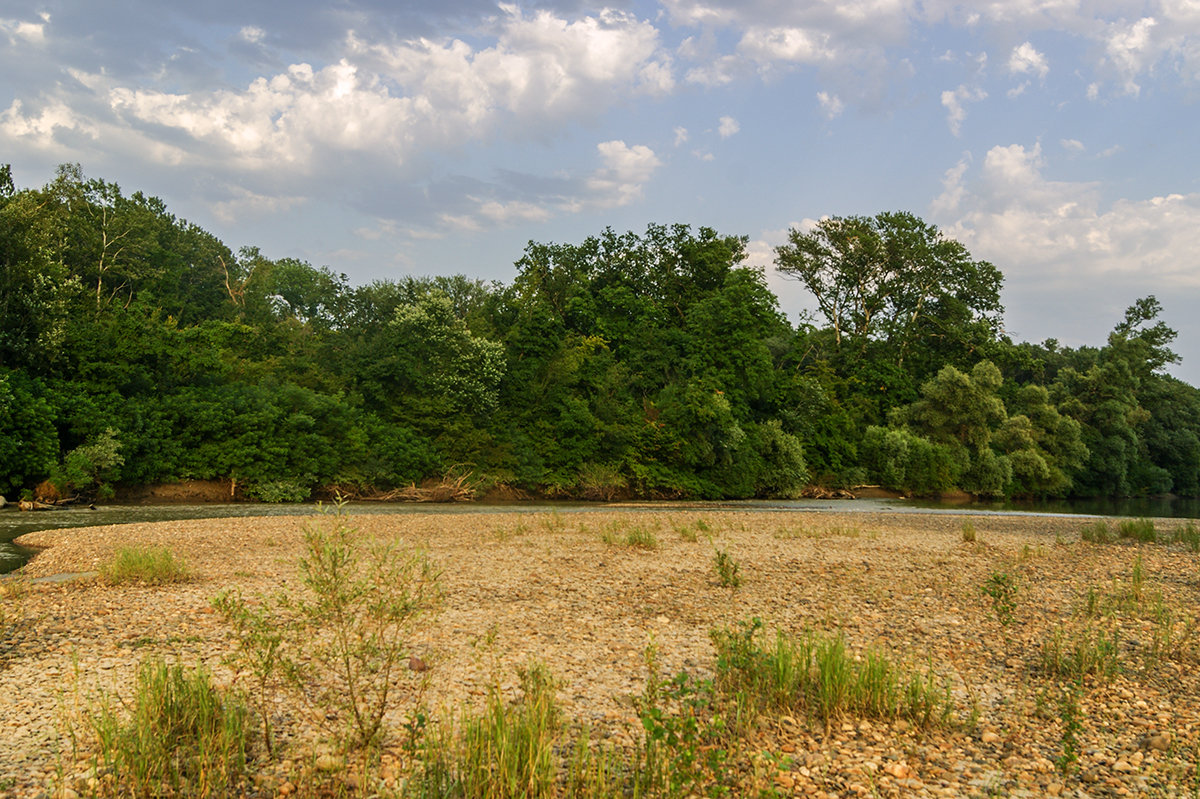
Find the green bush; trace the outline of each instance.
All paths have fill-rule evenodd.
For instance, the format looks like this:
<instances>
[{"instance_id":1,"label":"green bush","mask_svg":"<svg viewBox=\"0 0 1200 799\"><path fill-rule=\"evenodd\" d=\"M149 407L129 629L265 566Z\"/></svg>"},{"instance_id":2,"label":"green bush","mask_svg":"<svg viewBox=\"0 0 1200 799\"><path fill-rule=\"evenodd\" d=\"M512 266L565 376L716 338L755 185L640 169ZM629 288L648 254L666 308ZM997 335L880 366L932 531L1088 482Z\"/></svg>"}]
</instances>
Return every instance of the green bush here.
<instances>
[{"instance_id":1,"label":"green bush","mask_svg":"<svg viewBox=\"0 0 1200 799\"><path fill-rule=\"evenodd\" d=\"M120 451L122 446L118 438L118 432L112 428L106 428L102 433L68 453L64 458L62 464L53 471L51 479L60 492L65 494L73 491L88 493L94 490L99 497L112 496L112 489L108 484L120 477L120 467L125 463Z\"/></svg>"},{"instance_id":2,"label":"green bush","mask_svg":"<svg viewBox=\"0 0 1200 799\"><path fill-rule=\"evenodd\" d=\"M404 549L394 543L362 540L356 528L347 525L340 505L328 523L323 521L305 526L305 553L300 562L302 582L312 595L289 602L298 632L305 637L305 660L293 659L290 670L318 705L328 708L341 722L346 743L361 746L377 744L384 732L383 720L392 703L392 690L401 665L409 656L408 639L419 619L433 608L440 596L439 573L423 554Z\"/></svg>"}]
</instances>

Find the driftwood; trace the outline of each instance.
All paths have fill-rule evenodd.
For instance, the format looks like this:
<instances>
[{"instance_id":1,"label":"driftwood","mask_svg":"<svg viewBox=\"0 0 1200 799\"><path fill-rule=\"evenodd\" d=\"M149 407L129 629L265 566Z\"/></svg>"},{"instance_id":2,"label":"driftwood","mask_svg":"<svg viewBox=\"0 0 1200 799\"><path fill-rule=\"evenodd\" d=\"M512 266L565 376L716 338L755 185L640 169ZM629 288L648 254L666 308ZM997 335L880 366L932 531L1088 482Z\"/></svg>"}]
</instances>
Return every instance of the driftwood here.
<instances>
[{"instance_id":1,"label":"driftwood","mask_svg":"<svg viewBox=\"0 0 1200 799\"><path fill-rule=\"evenodd\" d=\"M47 503L34 500L20 500L17 505L21 511L27 511L48 510L55 509L58 505L51 503Z\"/></svg>"},{"instance_id":2,"label":"driftwood","mask_svg":"<svg viewBox=\"0 0 1200 799\"><path fill-rule=\"evenodd\" d=\"M820 486L813 485L807 487L801 492L801 496L806 499L857 499L856 495L850 491L843 489L831 489Z\"/></svg>"},{"instance_id":3,"label":"driftwood","mask_svg":"<svg viewBox=\"0 0 1200 799\"><path fill-rule=\"evenodd\" d=\"M390 502L427 502L444 503L470 501L476 499L476 488L471 479L473 473L468 471L459 474L449 473L438 482L429 481L420 486L414 484L386 491L378 491L364 492L354 487L342 486L332 486L326 490L346 500Z\"/></svg>"}]
</instances>

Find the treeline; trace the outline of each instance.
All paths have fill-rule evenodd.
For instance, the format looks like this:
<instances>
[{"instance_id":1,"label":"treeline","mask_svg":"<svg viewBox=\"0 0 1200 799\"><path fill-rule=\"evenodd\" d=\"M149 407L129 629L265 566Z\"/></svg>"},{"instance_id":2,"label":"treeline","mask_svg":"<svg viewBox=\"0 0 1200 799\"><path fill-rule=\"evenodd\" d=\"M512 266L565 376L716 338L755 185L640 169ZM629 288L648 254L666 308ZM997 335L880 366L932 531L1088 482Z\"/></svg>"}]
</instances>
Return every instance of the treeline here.
<instances>
[{"instance_id":1,"label":"treeline","mask_svg":"<svg viewBox=\"0 0 1200 799\"><path fill-rule=\"evenodd\" d=\"M827 220L809 232L793 231L776 264L812 291L820 313L795 328L781 314L760 270L743 266L747 239L682 225L649 227L644 234L605 232L580 244L528 244L509 286L461 277L407 278L353 287L344 276L292 259L271 260L252 247L233 252L213 235L172 215L162 202L64 166L46 187L17 190L7 167L0 169L0 494L52 485L63 495L102 496L117 486L215 479L234 480L247 497L294 501L334 486L367 494L469 471L479 488L506 487L553 498L794 496L806 486L872 483L925 495L959 489L985 496L1200 494L1200 391L1165 374L1175 333L1160 322L1155 298L1137 300L1100 348L1017 343L1002 334L1001 273L909 213Z\"/></svg>"}]
</instances>

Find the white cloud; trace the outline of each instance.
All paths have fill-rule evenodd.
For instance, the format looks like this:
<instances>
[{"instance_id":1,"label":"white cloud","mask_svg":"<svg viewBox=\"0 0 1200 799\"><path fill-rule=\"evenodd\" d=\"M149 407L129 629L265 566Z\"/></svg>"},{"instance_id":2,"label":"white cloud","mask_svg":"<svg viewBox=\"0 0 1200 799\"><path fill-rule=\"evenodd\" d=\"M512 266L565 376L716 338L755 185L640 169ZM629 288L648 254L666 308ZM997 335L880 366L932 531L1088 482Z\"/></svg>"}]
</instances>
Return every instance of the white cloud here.
<instances>
[{"instance_id":1,"label":"white cloud","mask_svg":"<svg viewBox=\"0 0 1200 799\"><path fill-rule=\"evenodd\" d=\"M37 45L44 44L46 39L45 32L45 27L51 16L44 13L40 15L42 22L36 23L24 21L0 19L0 33L7 34L11 44L16 44L18 39L23 40L27 43Z\"/></svg>"},{"instance_id":2,"label":"white cloud","mask_svg":"<svg viewBox=\"0 0 1200 799\"><path fill-rule=\"evenodd\" d=\"M1014 99L1022 95L1030 85L1028 81L1025 81L1020 84L1006 91L1006 96L1011 99Z\"/></svg>"},{"instance_id":3,"label":"white cloud","mask_svg":"<svg viewBox=\"0 0 1200 799\"><path fill-rule=\"evenodd\" d=\"M823 112L828 119L833 119L841 115L844 109L844 104L837 94L830 94L824 91L820 91L816 95Z\"/></svg>"},{"instance_id":4,"label":"white cloud","mask_svg":"<svg viewBox=\"0 0 1200 799\"><path fill-rule=\"evenodd\" d=\"M736 119L730 116L723 116L719 118L718 134L721 139L727 139L737 134L740 130L740 124Z\"/></svg>"},{"instance_id":5,"label":"white cloud","mask_svg":"<svg viewBox=\"0 0 1200 799\"><path fill-rule=\"evenodd\" d=\"M739 44L739 50L752 59L763 62L780 61L811 64L834 59L837 53L828 35L822 32L793 27L763 27L755 26L746 30Z\"/></svg>"},{"instance_id":6,"label":"white cloud","mask_svg":"<svg viewBox=\"0 0 1200 799\"><path fill-rule=\"evenodd\" d=\"M960 133L962 124L966 117L966 110L965 103L981 101L987 97L987 93L982 88L961 85L954 91L943 91L941 95L941 103L947 110L947 123L952 133L957 137Z\"/></svg>"},{"instance_id":7,"label":"white cloud","mask_svg":"<svg viewBox=\"0 0 1200 799\"><path fill-rule=\"evenodd\" d=\"M244 26L239 32L239 37L243 40L249 43L254 44L260 43L265 37L265 32L262 28L255 26Z\"/></svg>"},{"instance_id":8,"label":"white cloud","mask_svg":"<svg viewBox=\"0 0 1200 799\"><path fill-rule=\"evenodd\" d=\"M1156 59L1151 36L1157 22L1153 17L1145 17L1130 25L1117 23L1109 27L1105 44L1106 56L1123 80L1123 88L1127 93L1137 95L1140 91L1140 86L1135 80L1139 74L1145 71Z\"/></svg>"},{"instance_id":9,"label":"white cloud","mask_svg":"<svg viewBox=\"0 0 1200 799\"><path fill-rule=\"evenodd\" d=\"M460 40L435 41L424 39L393 44L370 44L351 34L342 60L320 68L297 63L281 74L257 79L244 90L180 94L115 86L110 93L112 110L153 136L155 128L174 128L207 146L194 149L197 160L206 151L215 159L234 158L241 169L314 171L357 153L387 169L405 165L416 155L490 137L498 130L518 126L544 135L549 129L596 114L631 93L659 94L674 87L668 58L659 51L657 30L650 24L614 10L568 22L544 11L528 16L506 6L495 45L478 50Z\"/></svg>"},{"instance_id":10,"label":"white cloud","mask_svg":"<svg viewBox=\"0 0 1200 799\"><path fill-rule=\"evenodd\" d=\"M80 117L62 101L52 100L43 105L37 112L24 113L24 105L20 99L15 99L7 110L0 112L0 132L11 138L27 140L37 147L45 149L53 148L56 144L55 138L59 131L78 131L94 139L97 135L97 127Z\"/></svg>"},{"instance_id":11,"label":"white cloud","mask_svg":"<svg viewBox=\"0 0 1200 799\"><path fill-rule=\"evenodd\" d=\"M688 141L689 135L688 130L684 127L678 126L673 129L674 137L674 146L679 147Z\"/></svg>"},{"instance_id":12,"label":"white cloud","mask_svg":"<svg viewBox=\"0 0 1200 799\"><path fill-rule=\"evenodd\" d=\"M1086 146L1080 141L1075 139L1063 139L1059 141L1062 148L1070 152L1083 152L1086 150Z\"/></svg>"},{"instance_id":13,"label":"white cloud","mask_svg":"<svg viewBox=\"0 0 1200 799\"><path fill-rule=\"evenodd\" d=\"M1008 62L1008 70L1014 74L1035 74L1041 79L1045 78L1049 71L1049 66L1045 56L1034 48L1030 42L1027 41L1013 49Z\"/></svg>"},{"instance_id":14,"label":"white cloud","mask_svg":"<svg viewBox=\"0 0 1200 799\"><path fill-rule=\"evenodd\" d=\"M259 194L239 186L229 186L228 191L229 199L212 203L210 207L218 219L228 223L248 217L260 217L291 210L300 206L307 202L307 198L298 196L288 197Z\"/></svg>"},{"instance_id":15,"label":"white cloud","mask_svg":"<svg viewBox=\"0 0 1200 799\"><path fill-rule=\"evenodd\" d=\"M1097 183L1053 181L1044 176L1046 165L1039 145L1029 148L1017 144L989 149L979 173L969 178L961 164L948 173L942 194L932 205L947 232L964 242L977 257L993 260L1002 270L1020 277L1084 279L1104 275L1138 276L1149 287L1168 289L1173 286L1200 287L1200 273L1181 253L1200 252L1200 193L1174 193L1142 199L1120 199L1105 203Z\"/></svg>"},{"instance_id":16,"label":"white cloud","mask_svg":"<svg viewBox=\"0 0 1200 799\"><path fill-rule=\"evenodd\" d=\"M623 206L641 197L643 187L661 164L653 150L643 145L627 146L623 141L615 140L598 144L597 149L604 164L587 182L587 187L592 193L591 204L601 207Z\"/></svg>"},{"instance_id":17,"label":"white cloud","mask_svg":"<svg viewBox=\"0 0 1200 799\"><path fill-rule=\"evenodd\" d=\"M731 55L726 55L705 62L700 66L689 69L685 76L687 82L707 87L718 87L728 85L747 72L747 65L742 59Z\"/></svg>"}]
</instances>

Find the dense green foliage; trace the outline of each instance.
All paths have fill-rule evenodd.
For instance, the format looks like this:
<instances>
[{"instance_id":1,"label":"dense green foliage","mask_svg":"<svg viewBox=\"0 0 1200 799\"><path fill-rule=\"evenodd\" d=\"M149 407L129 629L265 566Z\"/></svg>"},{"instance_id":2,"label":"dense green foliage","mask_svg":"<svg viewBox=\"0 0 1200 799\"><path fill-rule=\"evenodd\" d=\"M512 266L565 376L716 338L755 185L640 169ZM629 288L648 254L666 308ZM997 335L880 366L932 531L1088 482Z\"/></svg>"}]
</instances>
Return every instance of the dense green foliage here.
<instances>
[{"instance_id":1,"label":"dense green foliage","mask_svg":"<svg viewBox=\"0 0 1200 799\"><path fill-rule=\"evenodd\" d=\"M64 166L48 186L18 190L7 168L0 170L0 492L26 489L48 480L60 495L103 496L115 487L193 479L229 479L247 496L271 500L301 499L330 486L379 491L470 469L476 480L548 496L742 497L795 495L810 482L835 485L870 482L924 495L960 489L979 495L1062 496L1200 492L1200 391L1165 374L1175 333L1157 319L1161 309L1153 296L1136 301L1100 349L1013 342L1001 334L1000 272L910 213L824 220L809 232L794 231L776 254L779 270L802 281L816 299L820 316L793 328L781 313L760 269L744 266L746 240L702 228L651 225L643 234L606 232L577 244L528 244L510 286L460 278L411 278L353 286L341 275L288 258L273 261L252 247L234 253L209 233L170 214L163 203Z\"/></svg>"}]
</instances>

